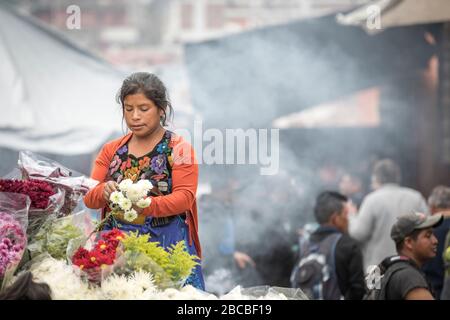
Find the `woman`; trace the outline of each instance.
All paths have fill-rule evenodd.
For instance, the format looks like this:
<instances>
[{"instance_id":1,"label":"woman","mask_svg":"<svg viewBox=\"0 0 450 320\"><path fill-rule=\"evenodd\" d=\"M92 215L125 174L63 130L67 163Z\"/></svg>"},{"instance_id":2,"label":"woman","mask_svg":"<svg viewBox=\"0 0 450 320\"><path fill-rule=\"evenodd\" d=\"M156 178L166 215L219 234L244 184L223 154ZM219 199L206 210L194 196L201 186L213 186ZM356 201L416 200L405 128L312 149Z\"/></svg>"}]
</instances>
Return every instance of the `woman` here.
<instances>
[{"instance_id":1,"label":"woman","mask_svg":"<svg viewBox=\"0 0 450 320\"><path fill-rule=\"evenodd\" d=\"M125 179L131 179L134 183L140 179L147 179L153 184L151 205L144 209L133 207L138 213L138 217L130 223L122 218L111 218L106 224L105 229L116 227L124 231L137 231L141 234L150 234L151 240L159 242L164 249L184 239L189 253L202 257L198 234L198 224L196 198L195 198L198 180L198 167L191 145L178 136L164 128L168 116L173 112L165 86L155 75L142 72L132 74L125 79L116 99L121 105L124 119L131 132L124 136L104 145L95 162L91 177L101 182L85 196L84 201L87 207L94 209L102 208L104 217L107 211L110 194L117 189L118 183ZM201 266L197 265L186 282L204 291L204 284Z\"/></svg>"}]
</instances>

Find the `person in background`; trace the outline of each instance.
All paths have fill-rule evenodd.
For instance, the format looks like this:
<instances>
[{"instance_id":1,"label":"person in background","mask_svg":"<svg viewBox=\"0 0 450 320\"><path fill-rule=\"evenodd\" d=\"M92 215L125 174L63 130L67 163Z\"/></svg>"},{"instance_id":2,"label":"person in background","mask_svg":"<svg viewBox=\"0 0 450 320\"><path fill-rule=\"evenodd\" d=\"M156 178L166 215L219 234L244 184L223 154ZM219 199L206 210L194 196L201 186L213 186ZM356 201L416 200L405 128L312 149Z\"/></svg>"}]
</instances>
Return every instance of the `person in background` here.
<instances>
[{"instance_id":1,"label":"person in background","mask_svg":"<svg viewBox=\"0 0 450 320\"><path fill-rule=\"evenodd\" d=\"M418 191L408 188L400 186L401 178L400 168L395 162L390 159L384 159L377 162L374 166L372 173L372 188L375 190L365 197L358 213L349 216L349 234L355 239L360 242L363 253L365 271L370 266L377 265L384 257L395 255L396 252L394 244L389 238L390 228L395 222L399 215L418 211L428 213L428 208L424 198Z\"/></svg>"},{"instance_id":2,"label":"person in background","mask_svg":"<svg viewBox=\"0 0 450 320\"><path fill-rule=\"evenodd\" d=\"M317 222L321 225L310 235L308 242L308 247L302 246L299 256L299 265L294 268L291 278L291 286L303 288L300 284L302 275L301 264L311 258L312 258L314 253L319 253L324 254L326 263L331 272L328 280L323 284L322 295L319 299L327 299L338 300L342 298L349 300L361 300L365 293L365 288L364 275L362 263L362 254L357 242L348 235L348 221L349 203L348 198L341 194L331 191L325 191L318 195L314 211ZM318 246L318 252L312 252L312 246ZM314 277L318 275L310 275Z\"/></svg>"},{"instance_id":3,"label":"person in background","mask_svg":"<svg viewBox=\"0 0 450 320\"><path fill-rule=\"evenodd\" d=\"M409 213L411 214L401 215L391 229L391 238L395 244L398 256L388 258L392 261L385 271L380 283L380 290L376 297L376 300L434 300L433 291L431 285L427 282L424 274L421 269L425 263L436 256L437 244L437 240L433 233L433 227L437 227L442 223L443 217L439 214L428 216L423 213Z\"/></svg>"},{"instance_id":4,"label":"person in background","mask_svg":"<svg viewBox=\"0 0 450 320\"><path fill-rule=\"evenodd\" d=\"M347 197L355 204L356 208L359 208L361 204L364 197L364 191L363 184L361 179L358 175L349 172L345 172L342 176L339 182L339 192Z\"/></svg>"},{"instance_id":5,"label":"person in background","mask_svg":"<svg viewBox=\"0 0 450 320\"><path fill-rule=\"evenodd\" d=\"M444 219L441 225L435 228L433 232L438 241L436 256L425 264L423 269L429 282L432 286L437 299L440 298L443 286L445 269L443 257L446 238L446 236L450 229L450 188L445 186L437 186L432 191L428 199L428 204L432 215L437 214L441 214Z\"/></svg>"}]
</instances>

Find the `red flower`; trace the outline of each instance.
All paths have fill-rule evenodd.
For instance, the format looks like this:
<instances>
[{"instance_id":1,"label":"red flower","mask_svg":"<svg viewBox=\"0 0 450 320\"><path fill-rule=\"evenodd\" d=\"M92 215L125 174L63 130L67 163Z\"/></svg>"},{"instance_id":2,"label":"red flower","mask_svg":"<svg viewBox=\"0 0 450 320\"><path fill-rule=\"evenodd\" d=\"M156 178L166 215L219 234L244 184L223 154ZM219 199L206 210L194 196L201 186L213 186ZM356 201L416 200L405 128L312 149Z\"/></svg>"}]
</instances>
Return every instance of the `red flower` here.
<instances>
[{"instance_id":1,"label":"red flower","mask_svg":"<svg viewBox=\"0 0 450 320\"><path fill-rule=\"evenodd\" d=\"M116 249L120 241L120 240L124 239L125 235L125 234L118 229L116 228L112 229L112 230L105 233L101 236L103 240L113 246L114 249Z\"/></svg>"},{"instance_id":2,"label":"red flower","mask_svg":"<svg viewBox=\"0 0 450 320\"><path fill-rule=\"evenodd\" d=\"M49 198L55 194L52 187L48 182L39 180L32 179L28 180L18 180L0 179L0 192L7 192L24 194L29 196L31 200L31 209L46 209L49 204Z\"/></svg>"},{"instance_id":3,"label":"red flower","mask_svg":"<svg viewBox=\"0 0 450 320\"><path fill-rule=\"evenodd\" d=\"M116 255L116 248L111 243L100 240L95 244L94 248L90 251L84 248L80 248L77 250L72 258L72 264L79 266L81 270L87 270L99 267L103 265L111 265L114 263Z\"/></svg>"},{"instance_id":4,"label":"red flower","mask_svg":"<svg viewBox=\"0 0 450 320\"><path fill-rule=\"evenodd\" d=\"M84 248L80 247L75 253L72 258L72 263L78 266L84 266L88 264L89 256L89 251Z\"/></svg>"}]
</instances>

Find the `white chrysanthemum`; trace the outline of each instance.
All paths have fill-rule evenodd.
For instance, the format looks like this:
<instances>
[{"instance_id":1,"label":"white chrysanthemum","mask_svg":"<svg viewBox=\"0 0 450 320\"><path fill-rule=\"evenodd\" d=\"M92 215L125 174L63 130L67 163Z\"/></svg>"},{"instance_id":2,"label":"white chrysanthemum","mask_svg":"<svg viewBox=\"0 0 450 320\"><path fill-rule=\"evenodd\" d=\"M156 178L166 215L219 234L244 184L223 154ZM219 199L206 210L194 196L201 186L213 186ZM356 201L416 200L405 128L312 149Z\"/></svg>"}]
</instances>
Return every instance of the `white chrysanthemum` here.
<instances>
[{"instance_id":1,"label":"white chrysanthemum","mask_svg":"<svg viewBox=\"0 0 450 320\"><path fill-rule=\"evenodd\" d=\"M124 192L128 192L129 188L133 185L133 181L130 179L124 179L126 180L122 180L119 184L119 189Z\"/></svg>"},{"instance_id":2,"label":"white chrysanthemum","mask_svg":"<svg viewBox=\"0 0 450 320\"><path fill-rule=\"evenodd\" d=\"M148 291L148 290L156 292L157 288L155 286L152 274L149 273L141 270L137 271L136 271L129 277L129 281L133 283L133 285L137 287L142 288L143 291Z\"/></svg>"},{"instance_id":3,"label":"white chrysanthemum","mask_svg":"<svg viewBox=\"0 0 450 320\"><path fill-rule=\"evenodd\" d=\"M134 281L129 281L126 276L122 275L113 274L102 282L101 291L105 299L116 300L134 300L139 298L143 292L142 287L136 285Z\"/></svg>"},{"instance_id":4,"label":"white chrysanthemum","mask_svg":"<svg viewBox=\"0 0 450 320\"><path fill-rule=\"evenodd\" d=\"M138 216L138 215L135 209L131 209L124 212L124 219L129 222L131 222L135 220Z\"/></svg>"},{"instance_id":5,"label":"white chrysanthemum","mask_svg":"<svg viewBox=\"0 0 450 320\"><path fill-rule=\"evenodd\" d=\"M124 198L122 199L118 202L118 203L121 209L125 211L127 211L131 209L132 207L132 203L130 199Z\"/></svg>"},{"instance_id":6,"label":"white chrysanthemum","mask_svg":"<svg viewBox=\"0 0 450 320\"><path fill-rule=\"evenodd\" d=\"M143 196L142 190L136 185L131 185L133 186L130 186L127 192L127 198L131 200L134 204L135 203L140 200Z\"/></svg>"},{"instance_id":7,"label":"white chrysanthemum","mask_svg":"<svg viewBox=\"0 0 450 320\"><path fill-rule=\"evenodd\" d=\"M110 201L114 204L119 204L120 201L125 198L123 194L119 191L115 191L110 194Z\"/></svg>"},{"instance_id":8,"label":"white chrysanthemum","mask_svg":"<svg viewBox=\"0 0 450 320\"><path fill-rule=\"evenodd\" d=\"M153 187L152 183L148 180L144 179L143 180L139 180L136 185L140 188L143 192L148 193Z\"/></svg>"},{"instance_id":9,"label":"white chrysanthemum","mask_svg":"<svg viewBox=\"0 0 450 320\"><path fill-rule=\"evenodd\" d=\"M75 273L72 267L68 265L63 261L51 258L47 258L42 261L32 265L31 270L33 274L35 281L47 283L51 290L53 299L58 300L66 300L68 299L73 300L96 299L95 293L89 290L88 285L82 281Z\"/></svg>"},{"instance_id":10,"label":"white chrysanthemum","mask_svg":"<svg viewBox=\"0 0 450 320\"><path fill-rule=\"evenodd\" d=\"M151 202L151 198L147 198L143 199L141 199L135 204L140 208L146 208L150 206Z\"/></svg>"}]
</instances>

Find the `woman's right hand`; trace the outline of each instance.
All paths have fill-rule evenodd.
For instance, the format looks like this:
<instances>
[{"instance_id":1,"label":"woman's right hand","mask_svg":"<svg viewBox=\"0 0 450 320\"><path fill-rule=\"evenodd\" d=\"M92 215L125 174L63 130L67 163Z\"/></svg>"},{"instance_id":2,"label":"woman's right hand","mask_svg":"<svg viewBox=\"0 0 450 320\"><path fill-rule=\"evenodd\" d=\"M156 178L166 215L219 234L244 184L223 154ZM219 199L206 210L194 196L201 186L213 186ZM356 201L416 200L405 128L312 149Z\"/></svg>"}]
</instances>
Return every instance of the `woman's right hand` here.
<instances>
[{"instance_id":1,"label":"woman's right hand","mask_svg":"<svg viewBox=\"0 0 450 320\"><path fill-rule=\"evenodd\" d=\"M112 192L117 191L118 185L115 181L109 181L105 183L103 194L103 197L106 202L109 202L109 199Z\"/></svg>"}]
</instances>

